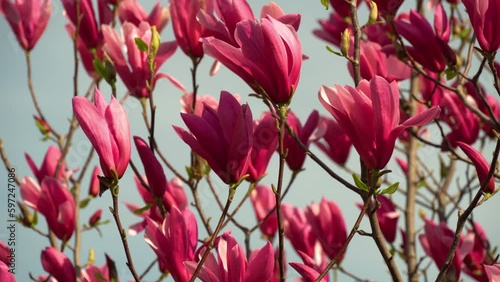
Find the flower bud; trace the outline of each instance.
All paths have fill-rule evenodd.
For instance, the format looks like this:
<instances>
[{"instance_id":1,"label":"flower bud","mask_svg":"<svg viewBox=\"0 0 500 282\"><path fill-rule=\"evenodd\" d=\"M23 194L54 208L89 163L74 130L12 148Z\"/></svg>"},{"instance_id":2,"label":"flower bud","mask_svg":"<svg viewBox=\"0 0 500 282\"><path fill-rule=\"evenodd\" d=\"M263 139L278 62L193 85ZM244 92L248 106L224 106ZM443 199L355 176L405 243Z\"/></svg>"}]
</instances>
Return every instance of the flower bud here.
<instances>
[{"instance_id":1,"label":"flower bud","mask_svg":"<svg viewBox=\"0 0 500 282\"><path fill-rule=\"evenodd\" d=\"M348 53L348 52L350 48L350 31L347 27L341 35L341 38L340 49L342 55L347 58L349 56Z\"/></svg>"}]
</instances>

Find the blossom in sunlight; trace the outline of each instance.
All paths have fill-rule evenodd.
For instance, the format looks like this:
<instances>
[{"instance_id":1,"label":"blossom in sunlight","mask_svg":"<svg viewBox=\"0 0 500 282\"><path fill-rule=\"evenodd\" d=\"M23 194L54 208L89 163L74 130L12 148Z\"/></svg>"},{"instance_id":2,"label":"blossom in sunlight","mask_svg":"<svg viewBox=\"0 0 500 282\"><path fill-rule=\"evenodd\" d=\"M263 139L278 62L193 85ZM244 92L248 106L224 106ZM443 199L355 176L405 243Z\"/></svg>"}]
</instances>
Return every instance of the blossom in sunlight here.
<instances>
[{"instance_id":1,"label":"blossom in sunlight","mask_svg":"<svg viewBox=\"0 0 500 282\"><path fill-rule=\"evenodd\" d=\"M259 181L265 174L270 161L278 146L278 136L274 117L268 112L267 112L262 115L260 120L254 121L253 132L253 144L250 155L250 161L248 171L249 176L246 180L253 182Z\"/></svg>"},{"instance_id":2,"label":"blossom in sunlight","mask_svg":"<svg viewBox=\"0 0 500 282\"><path fill-rule=\"evenodd\" d=\"M76 32L76 26L79 25L78 36L82 41L84 46L88 48L96 48L102 44L102 34L100 30L101 25L111 23L113 19L113 12L106 2L105 0L101 0L97 1L98 7L98 15L99 23L97 20L93 5L91 0L79 0L79 7L76 0L61 0L65 11L65 14L71 22L72 28L69 29ZM78 8L79 14L76 13Z\"/></svg>"},{"instance_id":3,"label":"blossom in sunlight","mask_svg":"<svg viewBox=\"0 0 500 282\"><path fill-rule=\"evenodd\" d=\"M29 51L33 49L47 26L52 10L51 0L0 0L0 14L3 13L20 45L24 50Z\"/></svg>"},{"instance_id":4,"label":"blossom in sunlight","mask_svg":"<svg viewBox=\"0 0 500 282\"><path fill-rule=\"evenodd\" d=\"M319 204L313 202L306 208L306 216L312 227L312 229L317 235L318 240L327 256L331 259L336 257L347 238L347 231L345 222L339 206L335 202L326 200L324 197ZM343 253L338 260L341 261L343 257Z\"/></svg>"},{"instance_id":5,"label":"blossom in sunlight","mask_svg":"<svg viewBox=\"0 0 500 282\"><path fill-rule=\"evenodd\" d=\"M237 23L234 35L239 47L234 46L222 40L212 37L203 38L203 47L205 52L219 61L244 80L254 91L267 97L275 104L289 104L299 81L302 62L302 48L296 30L291 26L283 23L268 15L258 23L252 20L245 20Z\"/></svg>"},{"instance_id":6,"label":"blossom in sunlight","mask_svg":"<svg viewBox=\"0 0 500 282\"><path fill-rule=\"evenodd\" d=\"M248 260L242 247L231 234L228 230L216 240L215 248L217 249L218 258L212 253L209 254L198 276L199 279L204 282L213 281L239 281L243 282L264 281L268 281L272 278L275 260L273 248L270 242L267 242L264 247L252 251ZM185 263L192 274L197 266L197 262L193 261ZM198 253L204 253L206 248L204 245Z\"/></svg>"},{"instance_id":7,"label":"blossom in sunlight","mask_svg":"<svg viewBox=\"0 0 500 282\"><path fill-rule=\"evenodd\" d=\"M208 4L206 0L169 0L169 8L175 37L178 44L184 53L191 58L201 58L204 54L202 43L200 39L204 33L204 29L197 19L197 15L200 10L205 10Z\"/></svg>"},{"instance_id":8,"label":"blossom in sunlight","mask_svg":"<svg viewBox=\"0 0 500 282\"><path fill-rule=\"evenodd\" d=\"M432 121L440 112L439 106L429 109L414 116L399 124L400 113L399 108L399 89L396 82L389 83L382 77L376 76L369 81L363 79L356 88L348 86L342 87L338 85L334 87L323 86L319 92L319 98L324 107L330 112L349 137L364 163L371 169L383 169L390 159L394 150L396 139L403 130L409 127L423 125Z\"/></svg>"},{"instance_id":9,"label":"blossom in sunlight","mask_svg":"<svg viewBox=\"0 0 500 282\"><path fill-rule=\"evenodd\" d=\"M118 9L118 16L121 23L129 22L135 25L135 26L139 26L141 22L146 21L152 26L156 26L159 33L162 31L167 24L170 18L170 15L167 7L161 6L159 1L156 3L148 15L138 0L124 0L119 4Z\"/></svg>"},{"instance_id":10,"label":"blossom in sunlight","mask_svg":"<svg viewBox=\"0 0 500 282\"><path fill-rule=\"evenodd\" d=\"M40 186L30 177L25 177L21 182L20 189L22 198L25 204L37 211L45 217L49 228L60 240L69 240L74 232L75 226L75 203L72 195L64 181L50 177L45 177Z\"/></svg>"},{"instance_id":11,"label":"blossom in sunlight","mask_svg":"<svg viewBox=\"0 0 500 282\"><path fill-rule=\"evenodd\" d=\"M74 266L68 257L63 253L57 249L52 247L47 247L41 254L41 258L43 269L51 275L58 281L73 282L77 282L76 278Z\"/></svg>"},{"instance_id":12,"label":"blossom in sunlight","mask_svg":"<svg viewBox=\"0 0 500 282\"><path fill-rule=\"evenodd\" d=\"M224 183L237 183L247 172L251 148L253 139L252 128L252 114L249 105L242 105L228 92L222 90L220 98L219 105L217 110L205 105L203 109L203 113L201 117L194 114L181 114L183 120L190 131L189 132L179 127L174 126L175 131L184 142L190 146L193 151L207 161L212 170L219 176Z\"/></svg>"},{"instance_id":13,"label":"blossom in sunlight","mask_svg":"<svg viewBox=\"0 0 500 282\"><path fill-rule=\"evenodd\" d=\"M311 257L315 256L315 247L317 240L318 235L314 229L312 228L310 220L306 217L304 210L289 204L282 204L282 209L284 221L283 224L285 228L285 234L286 238L290 241L293 247L297 252L301 251Z\"/></svg>"},{"instance_id":14,"label":"blossom in sunlight","mask_svg":"<svg viewBox=\"0 0 500 282\"><path fill-rule=\"evenodd\" d=\"M37 166L29 154L25 153L25 157L29 167L40 184L45 177L54 177L57 169L57 165L59 160L62 156L60 149L55 145L51 145L47 150L43 161L40 167ZM57 178L62 178L66 170L65 166L65 162L62 162L61 166L57 175Z\"/></svg>"},{"instance_id":15,"label":"blossom in sunlight","mask_svg":"<svg viewBox=\"0 0 500 282\"><path fill-rule=\"evenodd\" d=\"M308 148L314 136L313 135L318 125L319 119L319 114L317 110L312 111L303 127L300 121L294 113L290 111L286 119L287 122L293 130L293 131L304 145ZM285 137L283 141L284 147L284 151L286 151L287 155L285 160L290 169L294 171L298 171L302 169L304 163L306 158L306 153L297 143L291 135L286 131Z\"/></svg>"},{"instance_id":16,"label":"blossom in sunlight","mask_svg":"<svg viewBox=\"0 0 500 282\"><path fill-rule=\"evenodd\" d=\"M471 23L475 33L475 36L482 50L489 52L494 52L498 50L500 46L500 33L498 27L500 24L500 17L498 17L498 12L500 9L500 0L464 0L462 1L466 8Z\"/></svg>"},{"instance_id":17,"label":"blossom in sunlight","mask_svg":"<svg viewBox=\"0 0 500 282\"><path fill-rule=\"evenodd\" d=\"M181 211L174 207L167 214L162 223L159 223L146 217L147 222L145 232L145 238L147 245L148 243L158 257L160 268L166 270L171 274L175 281L189 281L190 276L189 272L184 263L184 262L194 260L196 248L198 241L198 233L196 219L193 213L188 208Z\"/></svg>"},{"instance_id":18,"label":"blossom in sunlight","mask_svg":"<svg viewBox=\"0 0 500 282\"><path fill-rule=\"evenodd\" d=\"M112 96L111 101L108 105L96 87L94 94L94 104L84 97L80 96L72 98L73 109L76 117L83 131L92 144L99 157L101 169L106 178L110 179L121 178L128 166L131 154L130 133L129 121L123 107L116 98Z\"/></svg>"},{"instance_id":19,"label":"blossom in sunlight","mask_svg":"<svg viewBox=\"0 0 500 282\"><path fill-rule=\"evenodd\" d=\"M317 134L320 135L318 139L314 141L314 144L318 146L331 160L340 165L344 165L348 158L350 150L352 143L347 135L340 125L334 119L324 116L326 117L321 117L318 126L318 131L322 132Z\"/></svg>"},{"instance_id":20,"label":"blossom in sunlight","mask_svg":"<svg viewBox=\"0 0 500 282\"><path fill-rule=\"evenodd\" d=\"M147 85L151 80L151 73L148 60L148 53L140 50L136 44L136 38L139 38L150 47L149 45L151 41L152 33L150 24L146 22L141 22L138 27L131 23L127 22L122 25L123 35L123 43L114 27L107 25L102 25L102 32L105 40L104 49L111 59L118 74L127 88L134 97L141 98L149 98L149 93ZM177 43L173 41L161 43L155 56L154 61L156 67L152 86L154 89L154 85L161 74L157 74L158 70L166 60L172 56L177 47ZM126 45L126 53L128 60L124 57L122 45Z\"/></svg>"},{"instance_id":21,"label":"blossom in sunlight","mask_svg":"<svg viewBox=\"0 0 500 282\"><path fill-rule=\"evenodd\" d=\"M447 15L441 4L436 9L434 15L434 31L431 25L424 17L414 10L411 10L408 18L401 18L395 21L395 25L397 32L411 44L411 47L407 46L406 48L408 52L413 58L417 62L424 68L429 71L438 73L444 71L448 65L456 65L456 55L453 50L449 47L448 43L450 36L450 27Z\"/></svg>"},{"instance_id":22,"label":"blossom in sunlight","mask_svg":"<svg viewBox=\"0 0 500 282\"><path fill-rule=\"evenodd\" d=\"M256 216L257 222L262 222L259 226L259 228L264 235L269 238L273 238L278 230L278 224L276 212L273 210L276 205L276 200L275 195L271 187L268 186L258 185L252 191L250 195L251 202ZM267 218L266 216L272 211L272 212Z\"/></svg>"}]
</instances>

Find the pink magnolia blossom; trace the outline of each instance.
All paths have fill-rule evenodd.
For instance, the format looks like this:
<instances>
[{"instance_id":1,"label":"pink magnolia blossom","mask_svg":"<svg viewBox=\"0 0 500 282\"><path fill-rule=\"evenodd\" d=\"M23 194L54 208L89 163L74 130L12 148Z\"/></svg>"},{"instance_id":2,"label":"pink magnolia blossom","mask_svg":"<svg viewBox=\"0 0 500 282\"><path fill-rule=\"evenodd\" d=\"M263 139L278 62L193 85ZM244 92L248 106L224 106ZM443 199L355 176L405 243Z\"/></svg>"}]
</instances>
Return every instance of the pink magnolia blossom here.
<instances>
[{"instance_id":1,"label":"pink magnolia blossom","mask_svg":"<svg viewBox=\"0 0 500 282\"><path fill-rule=\"evenodd\" d=\"M97 153L100 160L101 169L106 177L109 179L121 178L127 168L131 153L130 136L130 130L127 116L123 107L116 98L112 97L111 101L108 105L96 87L94 94L94 104L82 96L73 97L73 108L76 117L83 131L89 139Z\"/></svg>"},{"instance_id":2,"label":"pink magnolia blossom","mask_svg":"<svg viewBox=\"0 0 500 282\"><path fill-rule=\"evenodd\" d=\"M0 262L4 262L7 265L11 264L10 263L10 258L7 257L11 254L11 253L9 248L6 243L5 243L2 241L0 241Z\"/></svg>"},{"instance_id":3,"label":"pink magnolia blossom","mask_svg":"<svg viewBox=\"0 0 500 282\"><path fill-rule=\"evenodd\" d=\"M317 255L313 258L298 250L299 255L304 263L304 264L297 263L293 262L289 264L304 278L300 281L315 281L317 277L319 277L320 273L326 268L327 262L323 254ZM327 275L319 281L328 282L330 277Z\"/></svg>"},{"instance_id":4,"label":"pink magnolia blossom","mask_svg":"<svg viewBox=\"0 0 500 282\"><path fill-rule=\"evenodd\" d=\"M38 182L41 183L44 178L48 176L49 177L53 177L62 178L66 170L65 165L63 161L60 169L56 177L57 164L62 156L60 149L56 145L52 145L48 148L43 161L39 168L32 159L29 154L25 153L25 157L29 167L35 176Z\"/></svg>"},{"instance_id":5,"label":"pink magnolia blossom","mask_svg":"<svg viewBox=\"0 0 500 282\"><path fill-rule=\"evenodd\" d=\"M9 272L9 267L2 261L0 261L0 281L5 282L16 282L16 279L13 273Z\"/></svg>"},{"instance_id":6,"label":"pink magnolia blossom","mask_svg":"<svg viewBox=\"0 0 500 282\"><path fill-rule=\"evenodd\" d=\"M238 101L228 92L222 90L220 98L218 110L205 106L201 117L193 114L181 114L183 120L191 133L174 125L174 129L184 142L190 146L193 151L206 160L208 164L211 168L226 184L238 182L247 172L251 146L252 148L252 114L248 105L240 105Z\"/></svg>"},{"instance_id":7,"label":"pink magnolia blossom","mask_svg":"<svg viewBox=\"0 0 500 282\"><path fill-rule=\"evenodd\" d=\"M464 0L462 1L466 8L468 14L478 42L483 51L492 52L497 51L500 46L500 34L497 27L500 26L500 19L497 14L500 9L500 0Z\"/></svg>"},{"instance_id":8,"label":"pink magnolia blossom","mask_svg":"<svg viewBox=\"0 0 500 282\"><path fill-rule=\"evenodd\" d=\"M413 47L406 47L409 53L413 58L417 62L429 71L438 73L444 71L448 65L456 65L456 56L453 50L448 46L448 42L450 34L450 29L446 13L441 4L435 9L434 26L434 30L426 19L416 11L411 10L409 16L409 21L405 19L395 20L396 31L410 43Z\"/></svg>"},{"instance_id":9,"label":"pink magnolia blossom","mask_svg":"<svg viewBox=\"0 0 500 282\"><path fill-rule=\"evenodd\" d=\"M369 41L361 41L360 50L360 73L362 78L369 80L378 75L383 77L389 82L395 80L399 81L404 80L410 77L412 69L397 58L396 54L386 54L381 46L377 43ZM353 68L351 63L346 64L352 77L353 75ZM354 44L351 44L351 56L353 55L354 49Z\"/></svg>"},{"instance_id":10,"label":"pink magnolia blossom","mask_svg":"<svg viewBox=\"0 0 500 282\"><path fill-rule=\"evenodd\" d=\"M487 251L485 246L488 244L488 240L486 236L485 232L481 225L475 222L474 227L468 230L467 236L473 236L474 238L472 250L466 254L463 259L463 269L466 274L481 282L485 282L489 281L486 273L484 269L485 266L493 262L493 259L487 255Z\"/></svg>"},{"instance_id":11,"label":"pink magnolia blossom","mask_svg":"<svg viewBox=\"0 0 500 282\"><path fill-rule=\"evenodd\" d=\"M490 165L480 152L479 152L471 146L465 143L461 142L457 142L457 144L464 152L470 159L476 168L477 173L479 181L481 185L486 181L490 167ZM495 191L495 187L494 178L490 177L484 191L489 193L493 193Z\"/></svg>"},{"instance_id":12,"label":"pink magnolia blossom","mask_svg":"<svg viewBox=\"0 0 500 282\"><path fill-rule=\"evenodd\" d=\"M201 117L203 112L203 108L206 106L216 110L218 109L218 103L216 99L212 96L208 95L197 95L196 97L194 114ZM191 108L192 108L193 100L193 93L187 93L182 96L180 100L181 104L181 113L183 113L187 114L192 113Z\"/></svg>"},{"instance_id":13,"label":"pink magnolia blossom","mask_svg":"<svg viewBox=\"0 0 500 282\"><path fill-rule=\"evenodd\" d=\"M289 112L286 120L297 136L306 147L310 147L309 146L313 138L313 134L318 126L319 118L319 114L317 110L314 110L309 116L306 122L303 127L300 121L295 114L291 111ZM306 158L306 153L297 143L291 135L287 132L284 139L284 148L287 153L286 162L290 169L294 171L298 171L302 169L304 163Z\"/></svg>"},{"instance_id":14,"label":"pink magnolia blossom","mask_svg":"<svg viewBox=\"0 0 500 282\"><path fill-rule=\"evenodd\" d=\"M250 161L248 171L249 177L246 179L251 182L255 182L261 179L265 174L271 158L278 146L278 137L275 120L269 112L265 112L259 121L254 121L253 132L253 144L250 155Z\"/></svg>"},{"instance_id":15,"label":"pink magnolia blossom","mask_svg":"<svg viewBox=\"0 0 500 282\"><path fill-rule=\"evenodd\" d=\"M343 0L329 0L329 2L335 12L339 14L341 17L345 18L350 17L351 13L350 12L350 4ZM355 0L357 1L357 5L358 7L361 2L360 0Z\"/></svg>"},{"instance_id":16,"label":"pink magnolia blossom","mask_svg":"<svg viewBox=\"0 0 500 282\"><path fill-rule=\"evenodd\" d=\"M197 19L197 15L200 10L205 10L208 3L206 0L169 0L169 9L170 11L174 34L177 42L180 47L186 55L192 58L201 58L204 54L203 47L200 39L204 34L204 29Z\"/></svg>"},{"instance_id":17,"label":"pink magnolia blossom","mask_svg":"<svg viewBox=\"0 0 500 282\"><path fill-rule=\"evenodd\" d=\"M251 202L256 216L257 222L261 222L265 217L266 219L259 225L259 228L264 235L269 238L273 238L278 230L278 224L276 212L272 212L270 216L266 217L268 213L272 211L276 205L276 200L275 195L272 189L268 186L258 185L253 190L250 195Z\"/></svg>"},{"instance_id":18,"label":"pink magnolia blossom","mask_svg":"<svg viewBox=\"0 0 500 282\"><path fill-rule=\"evenodd\" d=\"M97 166L95 166L93 171L91 177L89 188L89 196L92 197L96 197L98 194L99 196L100 188L100 183L98 177L98 176L100 173L99 167Z\"/></svg>"},{"instance_id":19,"label":"pink magnolia blossom","mask_svg":"<svg viewBox=\"0 0 500 282\"><path fill-rule=\"evenodd\" d=\"M455 233L442 221L438 226L432 221L424 217L425 222L424 229L424 233L419 236L422 247L427 255L433 259L439 269L441 269L444 264L454 238ZM472 244L464 243L464 238L461 238L458 248L456 249L455 254L447 274L450 279L457 281L460 276L461 271L463 254L470 252Z\"/></svg>"},{"instance_id":20,"label":"pink magnolia blossom","mask_svg":"<svg viewBox=\"0 0 500 282\"><path fill-rule=\"evenodd\" d=\"M344 165L348 158L350 149L352 145L352 143L347 135L340 125L333 119L325 116L326 117L321 117L318 126L318 131L322 131L321 137L314 142L328 157L336 163L340 165Z\"/></svg>"},{"instance_id":21,"label":"pink magnolia blossom","mask_svg":"<svg viewBox=\"0 0 500 282\"><path fill-rule=\"evenodd\" d=\"M130 226L128 232L132 236L134 236L141 232L145 228L147 223L146 218L155 221L160 224L163 220L163 217L157 205L157 201L153 198L152 194L144 187L139 179L134 175L136 186L141 197L146 205L150 205L149 209L142 211L139 215L135 212L144 207L133 203L125 202L125 204L132 213L143 218L143 220ZM162 200L164 208L168 211L173 207L177 207L181 211L187 207L188 203L187 197L184 191L181 180L177 178L173 178L167 185ZM147 178L142 180L147 184Z\"/></svg>"},{"instance_id":22,"label":"pink magnolia blossom","mask_svg":"<svg viewBox=\"0 0 500 282\"><path fill-rule=\"evenodd\" d=\"M275 260L273 248L270 242L267 242L265 246L260 249L253 250L249 257L248 261L243 249L229 231L219 237L216 246L218 256L218 260L213 253L210 253L198 276L199 279L204 282L211 281L239 281L243 282L260 281L268 281L272 278ZM197 263L193 261L185 263L192 274L196 268ZM204 246L200 249L199 253L203 253L206 247Z\"/></svg>"},{"instance_id":23,"label":"pink magnolia blossom","mask_svg":"<svg viewBox=\"0 0 500 282\"><path fill-rule=\"evenodd\" d=\"M20 45L24 50L28 51L32 50L43 33L48 23L52 11L51 0L0 0L0 13L3 13L18 41Z\"/></svg>"},{"instance_id":24,"label":"pink magnolia blossom","mask_svg":"<svg viewBox=\"0 0 500 282\"><path fill-rule=\"evenodd\" d=\"M408 163L404 160L402 158L396 157L396 161L404 175L407 175L408 171Z\"/></svg>"},{"instance_id":25,"label":"pink magnolia blossom","mask_svg":"<svg viewBox=\"0 0 500 282\"><path fill-rule=\"evenodd\" d=\"M484 265L484 268L490 282L500 282L500 263L495 263L497 264L489 265Z\"/></svg>"},{"instance_id":26,"label":"pink magnolia blossom","mask_svg":"<svg viewBox=\"0 0 500 282\"><path fill-rule=\"evenodd\" d=\"M173 206L170 210L164 220L161 224L147 218L147 223L145 233L145 239L158 257L160 268L164 268L171 274L175 281L189 281L190 275L188 270L183 262L194 260L195 253L198 240L198 233L196 219L193 213L188 208L181 211Z\"/></svg>"},{"instance_id":27,"label":"pink magnolia blossom","mask_svg":"<svg viewBox=\"0 0 500 282\"><path fill-rule=\"evenodd\" d=\"M114 268L114 261L107 255L105 255L106 259L106 263L101 266L95 266L94 264L88 265L81 271L82 281L85 282L102 282L104 278L105 280L103 281L112 281L112 268Z\"/></svg>"},{"instance_id":28,"label":"pink magnolia blossom","mask_svg":"<svg viewBox=\"0 0 500 282\"><path fill-rule=\"evenodd\" d=\"M306 213L302 209L293 206L289 204L283 204L282 209L284 221L285 233L286 238L290 241L293 247L297 252L300 251L306 254L310 257L314 257L315 253L315 247L317 240L317 236L320 236L313 229L309 220L306 216Z\"/></svg>"},{"instance_id":29,"label":"pink magnolia blossom","mask_svg":"<svg viewBox=\"0 0 500 282\"><path fill-rule=\"evenodd\" d=\"M125 57L122 51L122 41L119 37L117 31L108 25L102 25L102 32L105 40L104 49L112 60L118 74L132 95L138 98L148 98L149 94L147 86L151 79L151 74L148 61L148 53L140 50L136 44L136 38L140 38L149 46L152 34L150 25L146 22L141 22L138 27L131 23L127 22L122 25L123 35L123 44L126 46L128 61ZM173 55L177 47L177 42L164 42L160 44L159 48L154 60L156 66L154 80L154 84L163 74L155 74L165 61Z\"/></svg>"},{"instance_id":30,"label":"pink magnolia blossom","mask_svg":"<svg viewBox=\"0 0 500 282\"><path fill-rule=\"evenodd\" d=\"M378 195L376 200L380 203L380 207L376 210L378 220L382 233L384 237L389 243L393 243L396 237L398 220L400 216L400 212L396 210L396 208L391 199L388 198L383 195ZM362 204L357 204L358 208L362 208Z\"/></svg>"},{"instance_id":31,"label":"pink magnolia blossom","mask_svg":"<svg viewBox=\"0 0 500 282\"><path fill-rule=\"evenodd\" d=\"M476 114L467 108L458 96L454 93L450 91L444 91L441 99L440 106L443 110L441 113L441 119L448 124L451 130L446 136L446 138L451 147L456 147L458 142L463 142L469 144L473 144L478 139L480 130L480 121ZM474 99L468 94L466 98L467 103L476 106ZM445 141L443 139L443 149L447 149Z\"/></svg>"},{"instance_id":32,"label":"pink magnolia blossom","mask_svg":"<svg viewBox=\"0 0 500 282\"><path fill-rule=\"evenodd\" d=\"M317 235L318 240L327 256L332 259L338 254L347 237L347 230L341 210L335 202L326 200L327 199L323 198L319 204L313 202L310 206L307 207L306 216L312 227L312 229ZM342 261L343 254L341 254L339 261Z\"/></svg>"},{"instance_id":33,"label":"pink magnolia blossom","mask_svg":"<svg viewBox=\"0 0 500 282\"><path fill-rule=\"evenodd\" d=\"M335 88L323 86L319 92L319 98L324 107L331 113L349 137L364 163L371 169L383 169L389 161L394 149L396 139L403 130L409 127L427 124L439 114L440 109L435 107L418 114L399 124L399 90L396 82L388 83L383 77L375 76L371 81L362 80L356 89L350 86L342 87L336 84Z\"/></svg>"},{"instance_id":34,"label":"pink magnolia blossom","mask_svg":"<svg viewBox=\"0 0 500 282\"><path fill-rule=\"evenodd\" d=\"M352 35L352 27L347 21L347 20L337 13L332 12L327 20L319 20L318 23L320 24L321 28L313 30L313 34L319 38L332 44L338 47L340 46L341 35L346 29L350 30Z\"/></svg>"},{"instance_id":35,"label":"pink magnolia blossom","mask_svg":"<svg viewBox=\"0 0 500 282\"><path fill-rule=\"evenodd\" d=\"M150 193L156 198L162 198L165 193L167 185L167 180L163 168L152 150L143 139L137 136L134 136L134 141L142 163L144 167L145 173L149 183Z\"/></svg>"},{"instance_id":36,"label":"pink magnolia blossom","mask_svg":"<svg viewBox=\"0 0 500 282\"><path fill-rule=\"evenodd\" d=\"M77 4L76 0L61 0L62 3L67 16L74 27L69 29L75 32L78 21L79 23L79 32L78 36L82 41L84 46L88 48L98 48L102 43L102 35L100 31L100 26L103 24L109 24L113 19L113 12L106 1L107 0L97 0L99 23L97 22L92 0L80 0L79 9L79 15L77 15Z\"/></svg>"},{"instance_id":37,"label":"pink magnolia blossom","mask_svg":"<svg viewBox=\"0 0 500 282\"><path fill-rule=\"evenodd\" d=\"M256 21L252 9L246 0L218 0L214 2L214 9L218 17L210 14L205 11L201 10L198 15L199 21L205 28L205 37L209 37L212 36L229 44L235 47L240 47L235 37L235 31L238 23L247 20ZM270 2L262 7L260 15L260 18L264 18L268 15L281 22L293 26L294 30L298 30L300 23L300 14L285 14L283 10L274 2Z\"/></svg>"},{"instance_id":38,"label":"pink magnolia blossom","mask_svg":"<svg viewBox=\"0 0 500 282\"><path fill-rule=\"evenodd\" d=\"M51 247L47 247L41 254L41 258L43 269L51 275L58 281L72 282L77 281L73 264L64 253L55 248Z\"/></svg>"},{"instance_id":39,"label":"pink magnolia blossom","mask_svg":"<svg viewBox=\"0 0 500 282\"><path fill-rule=\"evenodd\" d=\"M25 204L45 216L49 228L60 240L69 240L71 237L75 228L75 203L72 195L64 181L50 177L45 177L40 186L30 177L24 177L20 185L21 195Z\"/></svg>"},{"instance_id":40,"label":"pink magnolia blossom","mask_svg":"<svg viewBox=\"0 0 500 282\"><path fill-rule=\"evenodd\" d=\"M203 38L203 45L205 52L218 60L245 81L254 91L267 97L275 104L285 104L290 103L291 98L298 85L302 60L302 49L296 32L294 28L279 21L268 15L260 23L250 20L241 21L236 25L235 38L239 48L214 37Z\"/></svg>"},{"instance_id":41,"label":"pink magnolia blossom","mask_svg":"<svg viewBox=\"0 0 500 282\"><path fill-rule=\"evenodd\" d=\"M383 17L394 16L404 0L373 0L376 4L380 15Z\"/></svg>"},{"instance_id":42,"label":"pink magnolia blossom","mask_svg":"<svg viewBox=\"0 0 500 282\"><path fill-rule=\"evenodd\" d=\"M156 26L159 33L160 33L168 23L170 16L167 7L161 6L159 1L155 4L151 11L148 15L138 0L123 0L118 7L118 16L122 24L128 21L138 27L143 21L147 22L152 26Z\"/></svg>"},{"instance_id":43,"label":"pink magnolia blossom","mask_svg":"<svg viewBox=\"0 0 500 282\"><path fill-rule=\"evenodd\" d=\"M102 209L97 209L99 210L95 211L89 219L88 224L89 222L89 226L93 227L94 226L100 221L102 213Z\"/></svg>"}]
</instances>

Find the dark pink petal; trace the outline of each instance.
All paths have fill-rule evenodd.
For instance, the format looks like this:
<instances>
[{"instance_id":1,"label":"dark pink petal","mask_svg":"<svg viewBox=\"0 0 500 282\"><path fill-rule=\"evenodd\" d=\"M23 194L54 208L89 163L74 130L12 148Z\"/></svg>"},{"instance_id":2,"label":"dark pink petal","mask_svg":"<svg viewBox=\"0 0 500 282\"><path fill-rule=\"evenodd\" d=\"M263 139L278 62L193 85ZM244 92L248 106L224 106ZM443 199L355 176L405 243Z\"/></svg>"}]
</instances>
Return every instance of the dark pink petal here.
<instances>
[{"instance_id":1,"label":"dark pink petal","mask_svg":"<svg viewBox=\"0 0 500 282\"><path fill-rule=\"evenodd\" d=\"M76 277L73 265L66 255L56 249L52 247L48 247L41 253L41 257L42 265L45 271L46 271L59 281L64 281L71 282L76 281Z\"/></svg>"},{"instance_id":2,"label":"dark pink petal","mask_svg":"<svg viewBox=\"0 0 500 282\"><path fill-rule=\"evenodd\" d=\"M480 184L483 185L487 178L490 169L490 165L480 152L479 152L471 146L465 143L461 142L457 142L458 145L470 159L473 163L476 168L477 173ZM484 191L492 194L495 190L495 185L493 177L490 177Z\"/></svg>"}]
</instances>

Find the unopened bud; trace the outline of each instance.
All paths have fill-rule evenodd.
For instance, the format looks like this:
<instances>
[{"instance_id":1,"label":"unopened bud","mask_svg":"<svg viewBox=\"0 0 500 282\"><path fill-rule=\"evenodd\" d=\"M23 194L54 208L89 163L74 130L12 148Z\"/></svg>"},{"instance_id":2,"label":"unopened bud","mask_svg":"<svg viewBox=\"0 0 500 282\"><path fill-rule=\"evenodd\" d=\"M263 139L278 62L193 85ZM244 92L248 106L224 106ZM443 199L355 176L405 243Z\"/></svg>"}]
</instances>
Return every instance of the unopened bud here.
<instances>
[{"instance_id":1,"label":"unopened bud","mask_svg":"<svg viewBox=\"0 0 500 282\"><path fill-rule=\"evenodd\" d=\"M93 248L90 248L89 251L88 259L87 261L87 265L91 265L94 264L95 258L95 252Z\"/></svg>"},{"instance_id":2,"label":"unopened bud","mask_svg":"<svg viewBox=\"0 0 500 282\"><path fill-rule=\"evenodd\" d=\"M350 48L350 30L347 28L342 32L341 37L341 42L340 47L341 53L344 57L348 57L348 53Z\"/></svg>"},{"instance_id":3,"label":"unopened bud","mask_svg":"<svg viewBox=\"0 0 500 282\"><path fill-rule=\"evenodd\" d=\"M377 5L374 1L370 1L371 11L370 9L368 24L375 24L377 22L378 18L378 9Z\"/></svg>"},{"instance_id":4,"label":"unopened bud","mask_svg":"<svg viewBox=\"0 0 500 282\"><path fill-rule=\"evenodd\" d=\"M160 46L160 40L161 42L160 36L156 28L156 26L152 26L151 29L151 40L149 50L148 58L150 66L152 66L154 61L154 59L156 56Z\"/></svg>"},{"instance_id":5,"label":"unopened bud","mask_svg":"<svg viewBox=\"0 0 500 282\"><path fill-rule=\"evenodd\" d=\"M18 206L19 206L21 212L21 216L19 218L21 223L26 227L31 227L33 223L33 215L27 207L26 205L20 202L18 202Z\"/></svg>"}]
</instances>

